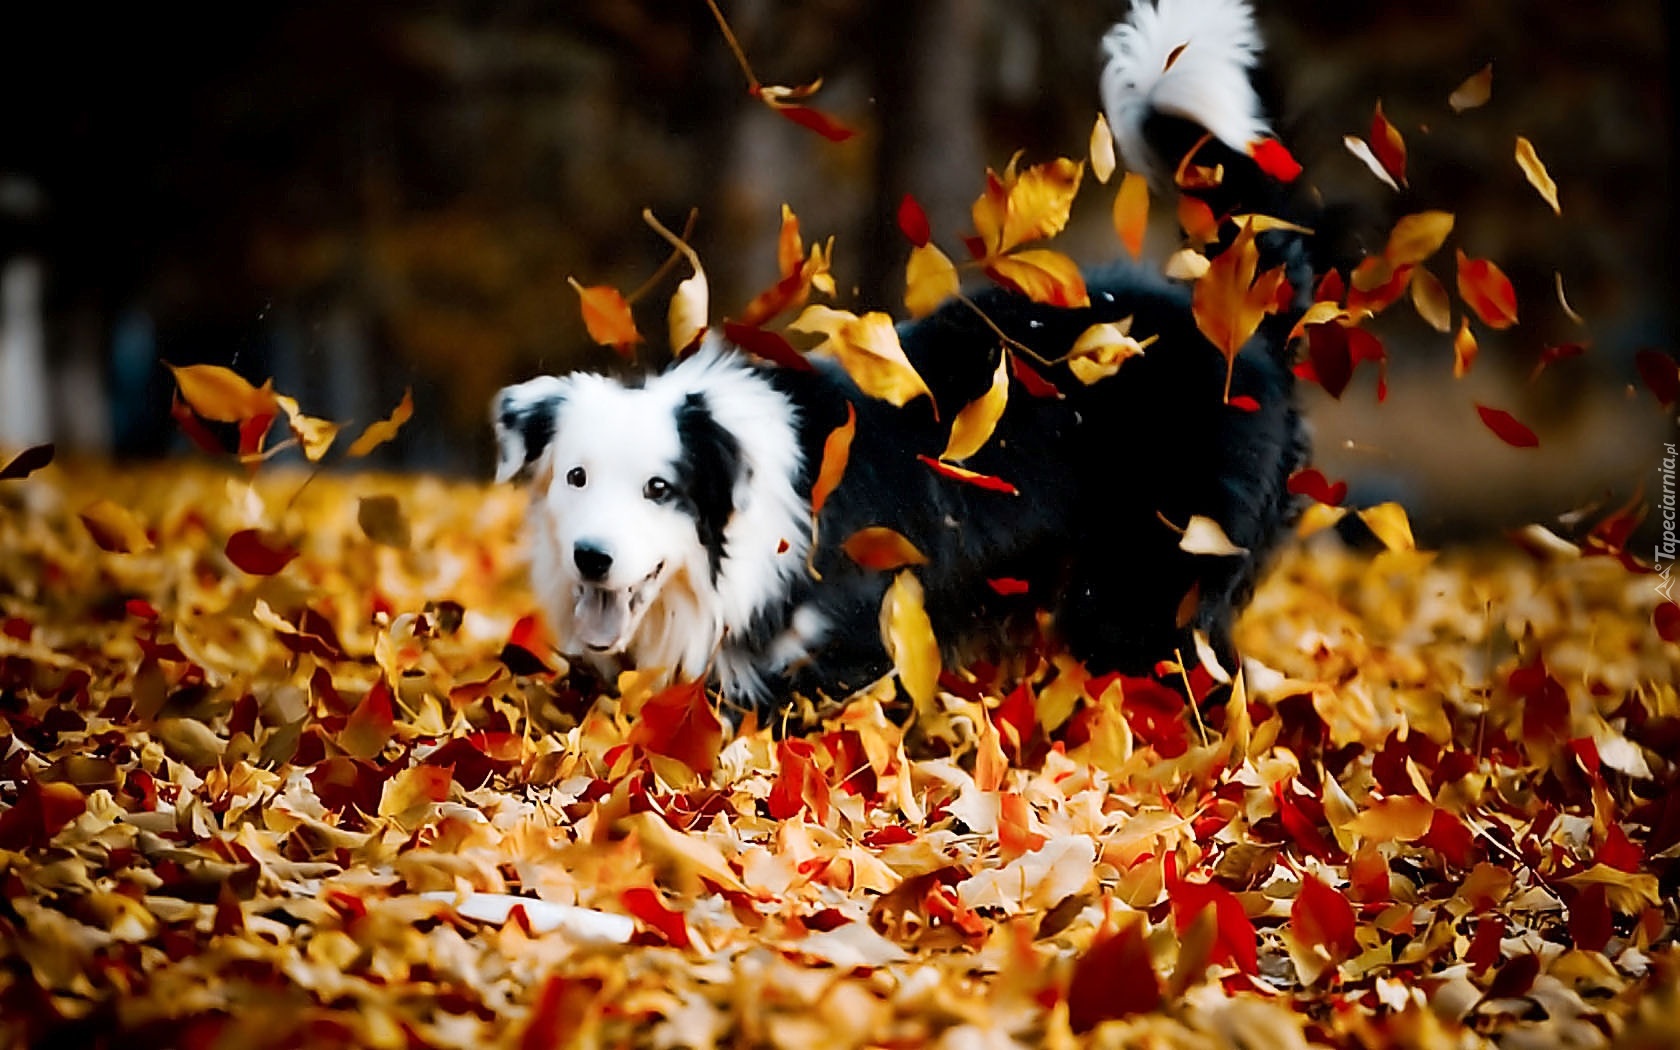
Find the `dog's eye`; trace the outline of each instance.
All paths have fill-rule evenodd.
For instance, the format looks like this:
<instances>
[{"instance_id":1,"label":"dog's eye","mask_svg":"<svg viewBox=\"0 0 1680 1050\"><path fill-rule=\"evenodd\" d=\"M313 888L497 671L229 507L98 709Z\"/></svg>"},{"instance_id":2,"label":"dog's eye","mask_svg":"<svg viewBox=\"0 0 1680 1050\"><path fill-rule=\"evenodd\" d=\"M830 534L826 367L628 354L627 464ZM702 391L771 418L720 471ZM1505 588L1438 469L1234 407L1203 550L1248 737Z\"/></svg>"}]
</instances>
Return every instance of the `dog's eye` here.
<instances>
[{"instance_id":1,"label":"dog's eye","mask_svg":"<svg viewBox=\"0 0 1680 1050\"><path fill-rule=\"evenodd\" d=\"M672 496L672 485L663 478L655 476L649 479L644 486L644 498L657 503L664 502Z\"/></svg>"},{"instance_id":2,"label":"dog's eye","mask_svg":"<svg viewBox=\"0 0 1680 1050\"><path fill-rule=\"evenodd\" d=\"M579 465L570 469L566 475L566 480L569 485L580 488L585 486L587 479L586 471Z\"/></svg>"}]
</instances>

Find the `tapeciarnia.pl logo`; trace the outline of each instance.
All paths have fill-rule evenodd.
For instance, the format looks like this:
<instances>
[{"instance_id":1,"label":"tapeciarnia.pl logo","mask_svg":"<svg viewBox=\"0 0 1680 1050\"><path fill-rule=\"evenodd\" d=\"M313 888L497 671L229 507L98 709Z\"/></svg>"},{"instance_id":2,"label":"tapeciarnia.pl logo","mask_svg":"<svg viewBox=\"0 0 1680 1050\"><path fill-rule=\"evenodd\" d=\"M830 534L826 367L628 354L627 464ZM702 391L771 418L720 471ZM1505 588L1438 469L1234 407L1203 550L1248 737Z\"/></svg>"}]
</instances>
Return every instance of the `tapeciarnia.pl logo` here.
<instances>
[{"instance_id":1,"label":"tapeciarnia.pl logo","mask_svg":"<svg viewBox=\"0 0 1680 1050\"><path fill-rule=\"evenodd\" d=\"M1660 513L1662 530L1655 548L1654 561L1658 571L1657 591L1665 600L1674 601L1673 587L1675 581L1672 572L1680 545L1676 532L1676 443L1665 443L1660 467L1661 481Z\"/></svg>"}]
</instances>

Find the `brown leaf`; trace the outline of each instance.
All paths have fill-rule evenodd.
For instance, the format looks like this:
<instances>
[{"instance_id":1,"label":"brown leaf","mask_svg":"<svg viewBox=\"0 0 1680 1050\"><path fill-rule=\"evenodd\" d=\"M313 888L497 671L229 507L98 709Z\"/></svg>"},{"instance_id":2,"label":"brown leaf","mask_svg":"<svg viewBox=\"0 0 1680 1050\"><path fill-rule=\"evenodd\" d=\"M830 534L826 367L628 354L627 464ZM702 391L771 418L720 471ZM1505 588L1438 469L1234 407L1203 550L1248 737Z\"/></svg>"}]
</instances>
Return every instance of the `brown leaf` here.
<instances>
[{"instance_id":1,"label":"brown leaf","mask_svg":"<svg viewBox=\"0 0 1680 1050\"><path fill-rule=\"evenodd\" d=\"M135 553L152 549L153 545L144 526L134 513L102 497L86 506L77 514L97 546L106 551L114 553Z\"/></svg>"},{"instance_id":2,"label":"brown leaf","mask_svg":"<svg viewBox=\"0 0 1680 1050\"><path fill-rule=\"evenodd\" d=\"M380 544L399 549L405 549L410 545L411 531L409 523L396 496L383 494L367 497L361 497L358 501L357 521L360 528L369 539Z\"/></svg>"},{"instance_id":3,"label":"brown leaf","mask_svg":"<svg viewBox=\"0 0 1680 1050\"><path fill-rule=\"evenodd\" d=\"M1449 96L1449 104L1456 114L1482 106L1491 98L1493 71L1492 63L1489 63L1476 73L1465 79Z\"/></svg>"},{"instance_id":4,"label":"brown leaf","mask_svg":"<svg viewBox=\"0 0 1680 1050\"><path fill-rule=\"evenodd\" d=\"M402 426L411 418L413 411L412 389L405 389L404 396L388 418L370 424L351 445L346 454L353 458L362 457L394 438Z\"/></svg>"},{"instance_id":5,"label":"brown leaf","mask_svg":"<svg viewBox=\"0 0 1680 1050\"><path fill-rule=\"evenodd\" d=\"M52 462L55 454L55 445L48 443L28 448L17 454L0 469L0 481L20 479L45 467Z\"/></svg>"}]
</instances>

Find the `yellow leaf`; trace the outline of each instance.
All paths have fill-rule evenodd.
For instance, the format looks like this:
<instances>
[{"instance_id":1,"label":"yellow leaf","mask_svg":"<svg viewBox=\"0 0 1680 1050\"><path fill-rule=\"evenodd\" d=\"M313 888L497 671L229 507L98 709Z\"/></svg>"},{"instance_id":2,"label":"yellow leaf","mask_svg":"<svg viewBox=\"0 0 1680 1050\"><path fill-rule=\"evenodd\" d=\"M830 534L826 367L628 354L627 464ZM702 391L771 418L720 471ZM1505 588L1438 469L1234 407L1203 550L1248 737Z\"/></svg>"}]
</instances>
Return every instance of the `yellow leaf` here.
<instances>
[{"instance_id":1,"label":"yellow leaf","mask_svg":"<svg viewBox=\"0 0 1680 1050\"><path fill-rule=\"evenodd\" d=\"M1165 276L1179 280L1197 280L1208 272L1210 263L1206 256L1192 249L1186 248L1173 253L1167 260L1164 267Z\"/></svg>"},{"instance_id":2,"label":"yellow leaf","mask_svg":"<svg viewBox=\"0 0 1680 1050\"><path fill-rule=\"evenodd\" d=\"M842 543L842 549L855 563L864 568L877 571L888 571L927 563L927 558L914 544L898 532L884 526L869 526L855 532Z\"/></svg>"},{"instance_id":3,"label":"yellow leaf","mask_svg":"<svg viewBox=\"0 0 1680 1050\"><path fill-rule=\"evenodd\" d=\"M1491 62L1476 73L1465 79L1449 96L1449 104L1456 114L1484 105L1491 97L1493 71Z\"/></svg>"},{"instance_id":4,"label":"yellow leaf","mask_svg":"<svg viewBox=\"0 0 1680 1050\"><path fill-rule=\"evenodd\" d=\"M860 317L846 311L812 304L788 327L797 331L822 334L827 338L816 349L831 353L863 392L899 407L920 396L932 397L930 390L906 357L891 319L884 313L872 312Z\"/></svg>"},{"instance_id":5,"label":"yellow leaf","mask_svg":"<svg viewBox=\"0 0 1680 1050\"><path fill-rule=\"evenodd\" d=\"M1304 538L1338 523L1347 514L1347 508L1312 502L1303 511L1296 528L1296 536Z\"/></svg>"},{"instance_id":6,"label":"yellow leaf","mask_svg":"<svg viewBox=\"0 0 1680 1050\"><path fill-rule=\"evenodd\" d=\"M1428 211L1405 216L1398 220L1390 234L1383 256L1392 269L1422 262L1438 251L1453 228L1455 220L1453 213L1442 211Z\"/></svg>"},{"instance_id":7,"label":"yellow leaf","mask_svg":"<svg viewBox=\"0 0 1680 1050\"><path fill-rule=\"evenodd\" d=\"M1427 798L1413 795L1400 795L1370 802L1360 809L1342 828L1367 840L1381 842L1410 842L1420 838L1427 832L1436 808Z\"/></svg>"},{"instance_id":8,"label":"yellow leaf","mask_svg":"<svg viewBox=\"0 0 1680 1050\"><path fill-rule=\"evenodd\" d=\"M1075 263L1061 252L1045 249L1028 249L998 258L988 266L987 274L1036 302L1059 307L1089 307L1089 297L1083 277Z\"/></svg>"},{"instance_id":9,"label":"yellow leaf","mask_svg":"<svg viewBox=\"0 0 1680 1050\"><path fill-rule=\"evenodd\" d=\"M1410 280L1410 296L1415 309L1423 320L1438 331L1444 333L1451 329L1451 313L1450 302L1444 285L1427 269L1420 266L1413 270Z\"/></svg>"},{"instance_id":10,"label":"yellow leaf","mask_svg":"<svg viewBox=\"0 0 1680 1050\"><path fill-rule=\"evenodd\" d=\"M1141 343L1129 335L1131 317L1118 322L1100 323L1087 328L1076 340L1071 349L1066 363L1077 379L1088 385L1113 375L1128 360L1143 353L1146 343Z\"/></svg>"},{"instance_id":11,"label":"yellow leaf","mask_svg":"<svg viewBox=\"0 0 1680 1050\"><path fill-rule=\"evenodd\" d=\"M708 323L709 290L706 274L696 265L693 275L681 282L670 302L668 317L670 344L674 356L682 356L696 344L705 331Z\"/></svg>"},{"instance_id":12,"label":"yellow leaf","mask_svg":"<svg viewBox=\"0 0 1680 1050\"><path fill-rule=\"evenodd\" d=\"M1233 544L1217 521L1203 515L1193 515L1185 528L1178 545L1180 549L1192 554L1218 556L1229 556L1247 553L1247 548Z\"/></svg>"},{"instance_id":13,"label":"yellow leaf","mask_svg":"<svg viewBox=\"0 0 1680 1050\"><path fill-rule=\"evenodd\" d=\"M1092 171L1100 183L1106 185L1116 166L1115 146L1112 132L1104 114L1099 113L1091 133L1089 151Z\"/></svg>"},{"instance_id":14,"label":"yellow leaf","mask_svg":"<svg viewBox=\"0 0 1680 1050\"><path fill-rule=\"evenodd\" d=\"M930 313L947 299L957 294L960 286L957 270L949 258L933 243L929 242L913 249L907 265L905 305L912 317L920 317Z\"/></svg>"},{"instance_id":15,"label":"yellow leaf","mask_svg":"<svg viewBox=\"0 0 1680 1050\"><path fill-rule=\"evenodd\" d=\"M617 289L607 285L583 286L574 278L568 277L568 282L579 295L582 315L588 334L598 344L617 348L622 352L643 340L637 329L629 305Z\"/></svg>"},{"instance_id":16,"label":"yellow leaf","mask_svg":"<svg viewBox=\"0 0 1680 1050\"><path fill-rule=\"evenodd\" d=\"M131 511L106 499L98 499L83 508L78 515L97 546L106 551L116 553L133 553L150 550L153 545L140 521Z\"/></svg>"},{"instance_id":17,"label":"yellow leaf","mask_svg":"<svg viewBox=\"0 0 1680 1050\"><path fill-rule=\"evenodd\" d=\"M258 389L235 372L222 366L208 365L170 366L183 398L200 417L217 422L236 423L263 416L276 414L278 410L271 380Z\"/></svg>"},{"instance_id":18,"label":"yellow leaf","mask_svg":"<svg viewBox=\"0 0 1680 1050\"><path fill-rule=\"evenodd\" d=\"M856 409L848 402L846 422L829 433L825 441L818 475L812 489L812 516L819 514L828 497L838 485L842 479L848 463L850 447L856 431Z\"/></svg>"},{"instance_id":19,"label":"yellow leaf","mask_svg":"<svg viewBox=\"0 0 1680 1050\"><path fill-rule=\"evenodd\" d=\"M1252 224L1246 224L1228 248L1213 259L1207 272L1195 284L1192 295L1192 311L1199 329L1228 360L1226 395L1229 394L1230 369L1242 347L1256 332L1264 316L1276 310L1278 294L1285 280L1281 265L1256 277L1259 255Z\"/></svg>"},{"instance_id":20,"label":"yellow leaf","mask_svg":"<svg viewBox=\"0 0 1680 1050\"><path fill-rule=\"evenodd\" d=\"M289 428L299 443L308 461L318 463L333 443L340 428L339 424L323 419L302 414L297 401L289 396L275 394L275 401L286 414Z\"/></svg>"},{"instance_id":21,"label":"yellow leaf","mask_svg":"<svg viewBox=\"0 0 1680 1050\"><path fill-rule=\"evenodd\" d=\"M1231 216L1231 221L1239 226L1251 224L1256 234L1281 230L1311 236L1314 232L1311 228L1280 218L1260 213L1244 213Z\"/></svg>"},{"instance_id":22,"label":"yellow leaf","mask_svg":"<svg viewBox=\"0 0 1680 1050\"><path fill-rule=\"evenodd\" d=\"M923 603L923 589L913 572L907 570L899 573L885 595L880 616L883 641L902 685L913 701L918 712L932 715L941 663L939 648Z\"/></svg>"},{"instance_id":23,"label":"yellow leaf","mask_svg":"<svg viewBox=\"0 0 1680 1050\"><path fill-rule=\"evenodd\" d=\"M401 426L411 418L413 410L412 390L407 388L399 404L387 419L371 423L352 444L347 451L347 455L353 458L360 458L395 437Z\"/></svg>"},{"instance_id":24,"label":"yellow leaf","mask_svg":"<svg viewBox=\"0 0 1680 1050\"><path fill-rule=\"evenodd\" d=\"M1358 515L1368 528L1388 549L1396 551L1411 551L1416 547L1408 517L1403 507L1395 502L1387 502L1372 507L1359 510Z\"/></svg>"},{"instance_id":25,"label":"yellow leaf","mask_svg":"<svg viewBox=\"0 0 1680 1050\"><path fill-rule=\"evenodd\" d=\"M1128 172L1124 177L1115 198L1113 209L1113 223L1120 240L1133 259L1141 258L1148 219L1149 199L1146 178L1135 172Z\"/></svg>"},{"instance_id":26,"label":"yellow leaf","mask_svg":"<svg viewBox=\"0 0 1680 1050\"><path fill-rule=\"evenodd\" d=\"M1455 378L1461 378L1468 373L1474 362L1478 349L1477 341L1469 325L1469 318L1464 316L1461 320L1461 325L1453 340L1454 358L1453 374Z\"/></svg>"},{"instance_id":27,"label":"yellow leaf","mask_svg":"<svg viewBox=\"0 0 1680 1050\"><path fill-rule=\"evenodd\" d=\"M1590 868L1560 880L1580 890L1594 885L1603 887L1610 907L1622 915L1635 915L1646 907L1660 907L1662 903L1657 877L1647 873L1627 873L1600 863L1595 863Z\"/></svg>"},{"instance_id":28,"label":"yellow leaf","mask_svg":"<svg viewBox=\"0 0 1680 1050\"><path fill-rule=\"evenodd\" d=\"M1557 186L1539 157L1531 141L1524 136L1516 137L1515 158L1518 165L1527 179L1556 214L1561 215L1561 209L1557 195Z\"/></svg>"},{"instance_id":29,"label":"yellow leaf","mask_svg":"<svg viewBox=\"0 0 1680 1050\"><path fill-rule=\"evenodd\" d=\"M962 461L975 454L990 438L1007 405L1009 384L1006 354L999 354L999 361L988 390L961 410L953 422L946 449L941 458L948 461Z\"/></svg>"},{"instance_id":30,"label":"yellow leaf","mask_svg":"<svg viewBox=\"0 0 1680 1050\"><path fill-rule=\"evenodd\" d=\"M1063 157L1050 162L1032 166L1020 174L1009 188L1008 205L999 252L1006 252L1023 243L1053 236L1065 226L1082 176L1083 165Z\"/></svg>"}]
</instances>

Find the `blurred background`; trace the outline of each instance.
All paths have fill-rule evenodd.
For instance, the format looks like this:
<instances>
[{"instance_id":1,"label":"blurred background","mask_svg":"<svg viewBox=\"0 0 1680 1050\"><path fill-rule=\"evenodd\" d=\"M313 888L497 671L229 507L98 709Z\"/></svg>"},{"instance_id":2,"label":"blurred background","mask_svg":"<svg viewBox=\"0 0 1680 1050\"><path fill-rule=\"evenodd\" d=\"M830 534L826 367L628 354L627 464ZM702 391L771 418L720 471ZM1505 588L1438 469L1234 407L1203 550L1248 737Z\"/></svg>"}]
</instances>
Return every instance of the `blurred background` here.
<instances>
[{"instance_id":1,"label":"blurred background","mask_svg":"<svg viewBox=\"0 0 1680 1050\"><path fill-rule=\"evenodd\" d=\"M765 83L825 82L813 103L859 131L838 145L779 118L754 100L701 0L385 3L305 0L288 4L12 6L0 53L0 448L57 440L62 452L144 458L186 451L168 416L171 381L161 362L225 364L298 398L308 413L361 424L384 415L410 385L418 410L381 466L488 476L487 400L498 386L540 372L611 363L588 343L568 279L636 288L669 252L638 216L648 206L674 229L698 208L693 238L711 277L713 318L728 315L773 281L780 204L794 207L808 241L833 235L841 305L902 313L903 243L893 213L906 191L925 204L938 241L955 256L986 167L1084 153L1096 111L1097 39L1126 3L1053 0L719 0ZM1391 355L1390 398L1379 407L1368 366L1339 402L1308 389L1324 472L1352 481L1355 500L1405 499L1422 533L1445 539L1660 490L1657 463L1675 425L1636 380L1634 353L1675 346L1676 272L1674 14L1658 0L1424 0L1408 4L1259 0L1276 126L1328 200L1347 206L1351 236L1379 250L1395 217L1429 207L1456 211L1459 228L1431 269L1451 288L1453 245L1498 262L1517 284L1522 324L1501 334L1478 328L1482 355L1468 378L1453 380L1451 338L1427 327L1403 300L1375 326ZM1410 189L1391 192L1342 147L1344 134L1367 136L1377 100L1410 146ZM1091 184L1058 246L1089 263L1120 252L1107 215L1113 194ZM1561 219L1525 183L1511 156L1516 134L1529 136L1561 188ZM1481 426L1474 401L1508 409L1540 433L1539 450L1512 450ZM1447 94L1492 61L1492 101L1455 116ZM674 277L637 306L643 333L660 333ZM1590 349L1528 378L1546 346L1584 342ZM1177 246L1168 208L1147 243L1159 258ZM1557 273L1585 326L1568 319L1553 290Z\"/></svg>"}]
</instances>

